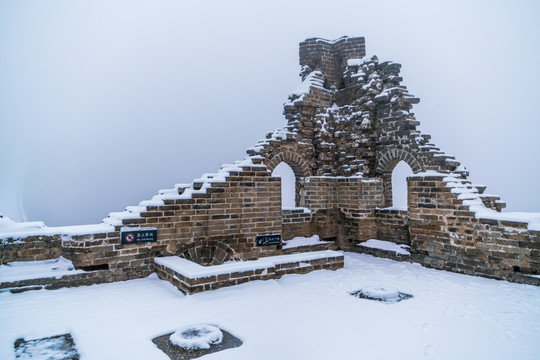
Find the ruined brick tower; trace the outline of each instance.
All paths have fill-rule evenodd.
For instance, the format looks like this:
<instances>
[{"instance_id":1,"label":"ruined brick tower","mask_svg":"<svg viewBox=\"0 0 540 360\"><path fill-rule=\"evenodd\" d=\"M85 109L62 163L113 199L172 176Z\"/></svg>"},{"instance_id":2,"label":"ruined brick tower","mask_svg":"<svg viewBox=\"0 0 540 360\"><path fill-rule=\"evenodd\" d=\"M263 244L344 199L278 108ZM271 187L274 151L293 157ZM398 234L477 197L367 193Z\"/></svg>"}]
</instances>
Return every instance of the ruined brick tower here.
<instances>
[{"instance_id":1,"label":"ruined brick tower","mask_svg":"<svg viewBox=\"0 0 540 360\"><path fill-rule=\"evenodd\" d=\"M540 285L540 278L533 276L540 272L540 215L534 214L517 216L500 212L505 205L498 196L484 194L485 187L471 184L466 170L454 157L447 155L430 142L430 136L420 132L412 108L420 100L408 92L400 75L401 64L366 56L364 37L343 37L334 41L312 38L300 43L301 84L284 105L285 126L272 132L248 150L246 158L231 165L225 165L215 173L207 174L189 184L180 184L120 213L110 213L103 224L77 229L45 228L23 233L11 232L3 234L2 262L47 259L61 254L72 261L77 268L100 273L82 278L82 283L119 280L145 276L155 270L154 257L178 256L206 265L215 265L231 259L253 259L282 254L281 240L316 234L330 242L330 247L358 252L368 239L380 239L411 247L406 260L418 262L426 266L469 274ZM408 179L408 209L392 209L392 171L401 160L407 163L415 174ZM281 209L280 179L270 175L281 162L288 163L295 175L295 209ZM127 244L121 239L124 230L133 228L157 232L154 241ZM264 244L259 239L272 236L271 242Z\"/></svg>"}]
</instances>

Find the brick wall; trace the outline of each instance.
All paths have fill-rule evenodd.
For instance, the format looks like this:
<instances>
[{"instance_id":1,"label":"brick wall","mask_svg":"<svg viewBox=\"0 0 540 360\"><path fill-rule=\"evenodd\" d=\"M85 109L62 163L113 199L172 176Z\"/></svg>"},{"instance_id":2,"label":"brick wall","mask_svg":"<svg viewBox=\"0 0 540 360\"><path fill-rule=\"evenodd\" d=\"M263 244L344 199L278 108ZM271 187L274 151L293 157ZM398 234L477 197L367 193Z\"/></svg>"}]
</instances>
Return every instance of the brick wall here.
<instances>
[{"instance_id":1,"label":"brick wall","mask_svg":"<svg viewBox=\"0 0 540 360\"><path fill-rule=\"evenodd\" d=\"M410 239L408 219L408 211L380 209L375 210L376 228L376 239L380 239L394 242L399 244L410 245Z\"/></svg>"},{"instance_id":2,"label":"brick wall","mask_svg":"<svg viewBox=\"0 0 540 360\"><path fill-rule=\"evenodd\" d=\"M282 236L283 240L289 240L295 237L309 237L313 235L313 230L311 224L311 212L305 212L304 209L294 209L290 210L282 210L282 217L283 221L282 230Z\"/></svg>"},{"instance_id":3,"label":"brick wall","mask_svg":"<svg viewBox=\"0 0 540 360\"><path fill-rule=\"evenodd\" d=\"M350 247L354 247L357 243L375 238L377 234L377 225L375 216L375 212L373 209L369 210L347 209L342 208L339 213L338 228L338 244L342 249L346 249Z\"/></svg>"},{"instance_id":4,"label":"brick wall","mask_svg":"<svg viewBox=\"0 0 540 360\"><path fill-rule=\"evenodd\" d=\"M313 210L335 208L371 209L383 206L382 186L382 182L377 179L347 178L343 177L312 177L306 180L305 189L305 202L306 206Z\"/></svg>"},{"instance_id":5,"label":"brick wall","mask_svg":"<svg viewBox=\"0 0 540 360\"><path fill-rule=\"evenodd\" d=\"M411 250L414 260L428 266L463 273L503 279L515 280L521 274L540 274L540 232L528 230L526 223L476 218L474 212L458 198L458 194L452 192L444 176L414 176L409 179L408 189L410 202L409 209L409 217L411 241Z\"/></svg>"}]
</instances>

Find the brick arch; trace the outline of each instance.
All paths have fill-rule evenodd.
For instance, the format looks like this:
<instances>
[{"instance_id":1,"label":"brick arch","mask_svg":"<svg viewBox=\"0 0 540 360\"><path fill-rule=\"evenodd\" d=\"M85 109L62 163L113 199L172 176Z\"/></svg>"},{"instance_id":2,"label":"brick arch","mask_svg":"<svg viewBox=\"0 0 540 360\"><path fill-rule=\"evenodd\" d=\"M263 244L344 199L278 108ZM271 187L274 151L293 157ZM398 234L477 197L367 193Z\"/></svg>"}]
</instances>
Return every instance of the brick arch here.
<instances>
[{"instance_id":1,"label":"brick arch","mask_svg":"<svg viewBox=\"0 0 540 360\"><path fill-rule=\"evenodd\" d=\"M413 153L407 150L403 149L395 148L390 148L392 149L387 149L379 154L377 158L377 173L383 173L388 171L392 171L399 161L404 161L410 166L414 173L425 171L425 167L422 161L417 158Z\"/></svg>"},{"instance_id":2,"label":"brick arch","mask_svg":"<svg viewBox=\"0 0 540 360\"><path fill-rule=\"evenodd\" d=\"M417 158L413 153L407 150L398 148L391 148L379 153L377 160L377 167L376 169L377 173L381 174L383 179L383 186L384 206L389 207L393 205L392 192L392 173L396 165L401 161L403 161L409 165L414 173L425 171L425 167L422 161Z\"/></svg>"},{"instance_id":3,"label":"brick arch","mask_svg":"<svg viewBox=\"0 0 540 360\"><path fill-rule=\"evenodd\" d=\"M311 176L311 172L309 164L298 154L292 151L281 151L266 161L266 166L271 172L282 162L284 162L290 166L294 173L295 177L295 206L300 207L305 206L305 193L304 189L305 179Z\"/></svg>"},{"instance_id":4,"label":"brick arch","mask_svg":"<svg viewBox=\"0 0 540 360\"><path fill-rule=\"evenodd\" d=\"M205 266L216 265L221 264L226 261L236 259L235 251L229 246L221 241L213 240L206 240L198 239L200 240L195 240L183 245L176 255Z\"/></svg>"},{"instance_id":5,"label":"brick arch","mask_svg":"<svg viewBox=\"0 0 540 360\"><path fill-rule=\"evenodd\" d=\"M303 178L311 176L310 166L308 164L301 156L294 152L290 151L283 151L278 153L271 158L267 160L266 165L268 169L272 172L276 166L283 162L287 163L292 169L294 173L297 178Z\"/></svg>"}]
</instances>

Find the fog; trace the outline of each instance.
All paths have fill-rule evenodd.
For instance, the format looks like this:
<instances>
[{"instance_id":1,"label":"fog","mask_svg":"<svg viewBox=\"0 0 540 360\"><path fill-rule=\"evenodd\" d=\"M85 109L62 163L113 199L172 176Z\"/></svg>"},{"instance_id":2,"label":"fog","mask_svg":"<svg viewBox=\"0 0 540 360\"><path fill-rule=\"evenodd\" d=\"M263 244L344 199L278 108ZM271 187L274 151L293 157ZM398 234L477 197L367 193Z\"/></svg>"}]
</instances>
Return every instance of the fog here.
<instances>
[{"instance_id":1,"label":"fog","mask_svg":"<svg viewBox=\"0 0 540 360\"><path fill-rule=\"evenodd\" d=\"M152 197L158 190L191 180L245 156L245 150L275 128L285 126L281 105L299 84L298 43L309 37L337 38L343 35L366 36L367 53L402 64L403 84L422 101L413 109L424 133L432 134L432 142L470 169L471 181L488 185L487 192L497 194L508 203L508 211L540 211L540 152L538 99L540 95L540 20L539 1L294 1L117 1L5 1L0 2L0 212L16 220L43 221L50 226L100 222L108 214Z\"/></svg>"}]
</instances>

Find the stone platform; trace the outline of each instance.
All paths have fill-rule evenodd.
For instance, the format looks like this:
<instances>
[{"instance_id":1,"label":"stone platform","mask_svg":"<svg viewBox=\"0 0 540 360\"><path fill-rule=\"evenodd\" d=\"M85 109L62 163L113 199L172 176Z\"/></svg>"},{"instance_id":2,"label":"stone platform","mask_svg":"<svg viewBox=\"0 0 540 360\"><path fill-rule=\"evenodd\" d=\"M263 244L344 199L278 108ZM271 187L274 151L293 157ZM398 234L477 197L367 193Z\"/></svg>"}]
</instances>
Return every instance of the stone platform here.
<instances>
[{"instance_id":1,"label":"stone platform","mask_svg":"<svg viewBox=\"0 0 540 360\"><path fill-rule=\"evenodd\" d=\"M348 250L349 251L366 254L378 257L391 259L398 261L411 261L410 247L408 245L400 244L391 241L385 240L370 239L366 241L359 243L354 247Z\"/></svg>"},{"instance_id":2,"label":"stone platform","mask_svg":"<svg viewBox=\"0 0 540 360\"><path fill-rule=\"evenodd\" d=\"M203 266L180 257L174 256L155 258L155 271L160 278L170 282L184 293L191 294L236 285L255 280L277 279L286 274L305 274L315 270L336 270L344 266L344 257L342 253L335 251L327 250L306 253L274 256L248 261L229 262L221 265Z\"/></svg>"}]
</instances>

